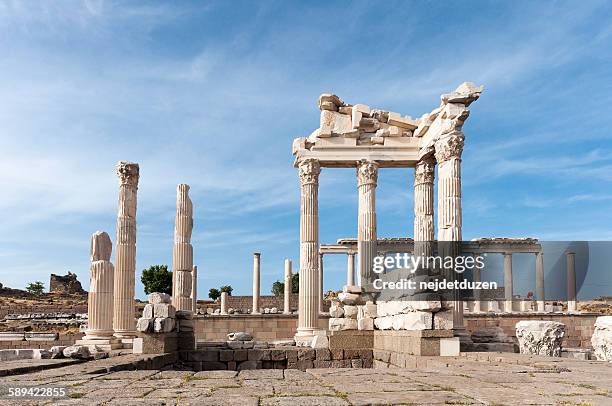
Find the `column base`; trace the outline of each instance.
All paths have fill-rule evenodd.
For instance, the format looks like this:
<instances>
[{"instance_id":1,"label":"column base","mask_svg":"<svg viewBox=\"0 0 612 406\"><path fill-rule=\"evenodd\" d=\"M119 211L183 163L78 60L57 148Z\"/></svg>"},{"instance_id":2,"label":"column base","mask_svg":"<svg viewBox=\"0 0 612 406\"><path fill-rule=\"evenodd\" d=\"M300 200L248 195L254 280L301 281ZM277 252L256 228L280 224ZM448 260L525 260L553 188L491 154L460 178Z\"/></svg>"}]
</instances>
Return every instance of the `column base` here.
<instances>
[{"instance_id":1,"label":"column base","mask_svg":"<svg viewBox=\"0 0 612 406\"><path fill-rule=\"evenodd\" d=\"M114 337L123 343L124 343L124 348L132 348L131 347L131 342L132 344L133 339L137 337L137 332L133 331L117 331L114 333ZM125 344L129 344L130 346L126 347Z\"/></svg>"},{"instance_id":2,"label":"column base","mask_svg":"<svg viewBox=\"0 0 612 406\"><path fill-rule=\"evenodd\" d=\"M294 337L296 344L296 346L308 347L310 346L315 335L315 328L298 328L296 333Z\"/></svg>"},{"instance_id":3,"label":"column base","mask_svg":"<svg viewBox=\"0 0 612 406\"><path fill-rule=\"evenodd\" d=\"M92 350L101 350L110 352L110 351L123 348L122 342L117 339L112 337L105 339L95 338L91 338L86 335L83 339L75 341L75 345L81 345L89 347Z\"/></svg>"}]
</instances>

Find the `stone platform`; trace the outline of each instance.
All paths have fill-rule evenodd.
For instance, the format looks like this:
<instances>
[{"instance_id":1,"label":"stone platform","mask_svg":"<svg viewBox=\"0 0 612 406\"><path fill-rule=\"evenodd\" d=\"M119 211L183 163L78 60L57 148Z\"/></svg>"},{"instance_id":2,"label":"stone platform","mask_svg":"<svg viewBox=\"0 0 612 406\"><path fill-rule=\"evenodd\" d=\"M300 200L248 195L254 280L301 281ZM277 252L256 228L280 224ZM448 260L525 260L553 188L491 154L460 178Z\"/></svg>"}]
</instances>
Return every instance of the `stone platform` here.
<instances>
[{"instance_id":1,"label":"stone platform","mask_svg":"<svg viewBox=\"0 0 612 406\"><path fill-rule=\"evenodd\" d=\"M65 386L69 396L59 399L8 400L0 391L0 406L45 404L50 405L193 405L291 405L422 405L608 405L612 403L612 367L611 363L511 354L467 353L457 357L416 357L421 361L412 368L358 369L331 368L302 371L291 369L279 370L212 371L196 372L169 370L115 370L111 363L119 364L123 369L141 359L133 356L123 356L45 371L0 378L0 388L15 386Z\"/></svg>"}]
</instances>

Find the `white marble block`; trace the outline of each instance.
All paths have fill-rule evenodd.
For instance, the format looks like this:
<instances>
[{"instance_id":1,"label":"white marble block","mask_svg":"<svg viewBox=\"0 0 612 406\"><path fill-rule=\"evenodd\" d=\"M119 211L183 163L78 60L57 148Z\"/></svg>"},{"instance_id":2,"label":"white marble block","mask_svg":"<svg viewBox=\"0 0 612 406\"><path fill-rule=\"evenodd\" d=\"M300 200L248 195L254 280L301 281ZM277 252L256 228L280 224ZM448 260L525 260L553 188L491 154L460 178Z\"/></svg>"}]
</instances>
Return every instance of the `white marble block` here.
<instances>
[{"instance_id":1,"label":"white marble block","mask_svg":"<svg viewBox=\"0 0 612 406\"><path fill-rule=\"evenodd\" d=\"M175 320L171 318L165 318L161 317L159 318L155 318L154 321L154 331L157 333L166 333L170 332L174 329L175 325Z\"/></svg>"},{"instance_id":2,"label":"white marble block","mask_svg":"<svg viewBox=\"0 0 612 406\"><path fill-rule=\"evenodd\" d=\"M565 324L552 321L525 321L519 321L516 325L516 336L518 340L521 354L527 354L542 355L559 357L561 352L561 345L562 339L565 334Z\"/></svg>"},{"instance_id":3,"label":"white marble block","mask_svg":"<svg viewBox=\"0 0 612 406\"><path fill-rule=\"evenodd\" d=\"M612 316L601 316L596 318L595 326L595 330L591 339L591 342L594 350L594 354L597 360L612 362Z\"/></svg>"},{"instance_id":4,"label":"white marble block","mask_svg":"<svg viewBox=\"0 0 612 406\"><path fill-rule=\"evenodd\" d=\"M162 303L160 304L155 304L154 307L154 317L157 318L175 318L176 314L176 310L174 306L170 304Z\"/></svg>"},{"instance_id":5,"label":"white marble block","mask_svg":"<svg viewBox=\"0 0 612 406\"><path fill-rule=\"evenodd\" d=\"M329 330L332 331L353 330L357 330L357 320L349 318L329 318Z\"/></svg>"}]
</instances>

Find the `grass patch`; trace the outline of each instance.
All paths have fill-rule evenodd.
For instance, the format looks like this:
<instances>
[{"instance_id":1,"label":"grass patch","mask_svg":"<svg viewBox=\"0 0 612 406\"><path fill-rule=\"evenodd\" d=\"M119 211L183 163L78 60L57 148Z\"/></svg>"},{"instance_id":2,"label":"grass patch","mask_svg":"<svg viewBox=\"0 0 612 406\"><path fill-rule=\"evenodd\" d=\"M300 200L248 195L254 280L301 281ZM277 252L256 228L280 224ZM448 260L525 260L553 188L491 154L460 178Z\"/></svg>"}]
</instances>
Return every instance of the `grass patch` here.
<instances>
[{"instance_id":1,"label":"grass patch","mask_svg":"<svg viewBox=\"0 0 612 406\"><path fill-rule=\"evenodd\" d=\"M84 397L86 395L83 393L79 392L76 392L68 394L68 397L72 399L80 399Z\"/></svg>"},{"instance_id":2,"label":"grass patch","mask_svg":"<svg viewBox=\"0 0 612 406\"><path fill-rule=\"evenodd\" d=\"M581 383L582 384L578 384L575 386L588 389L594 390L597 388L594 385Z\"/></svg>"}]
</instances>

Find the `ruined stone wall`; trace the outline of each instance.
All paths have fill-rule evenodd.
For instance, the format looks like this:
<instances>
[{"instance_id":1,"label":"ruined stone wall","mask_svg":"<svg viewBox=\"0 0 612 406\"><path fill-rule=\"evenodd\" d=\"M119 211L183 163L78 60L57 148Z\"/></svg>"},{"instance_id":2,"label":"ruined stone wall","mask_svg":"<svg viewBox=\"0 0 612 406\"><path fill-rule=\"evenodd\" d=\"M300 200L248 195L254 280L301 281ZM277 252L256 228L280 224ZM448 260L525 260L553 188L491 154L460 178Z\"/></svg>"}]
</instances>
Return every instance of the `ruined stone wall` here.
<instances>
[{"instance_id":1,"label":"ruined stone wall","mask_svg":"<svg viewBox=\"0 0 612 406\"><path fill-rule=\"evenodd\" d=\"M228 296L228 308L237 309L245 312L252 307L252 296ZM278 296L269 295L265 296L260 296L260 308L271 308L275 307L281 312L284 308L284 296L282 295ZM298 307L298 293L291 294L290 305L292 311L297 311ZM215 309L220 307L220 303L212 303L210 304L197 304L201 309L206 310L206 308L210 308Z\"/></svg>"},{"instance_id":2,"label":"ruined stone wall","mask_svg":"<svg viewBox=\"0 0 612 406\"><path fill-rule=\"evenodd\" d=\"M297 315L236 315L223 316L219 315L205 316L199 316L195 318L195 333L197 340L214 340L227 339L226 335L231 332L243 331L252 334L256 340L270 340L291 338L295 335L297 327ZM328 316L321 316L319 319L319 328L323 329L327 329L328 323Z\"/></svg>"},{"instance_id":3,"label":"ruined stone wall","mask_svg":"<svg viewBox=\"0 0 612 406\"><path fill-rule=\"evenodd\" d=\"M0 349L49 349L54 346L70 346L83 337L84 333L48 334L26 333L10 333L13 337L9 336L9 333L0 333ZM43 337L46 336L51 336L55 334L55 337Z\"/></svg>"},{"instance_id":4,"label":"ruined stone wall","mask_svg":"<svg viewBox=\"0 0 612 406\"><path fill-rule=\"evenodd\" d=\"M53 293L70 294L86 294L87 292L83 289L81 284L78 280L76 274L69 272L64 276L52 274L50 277L49 292Z\"/></svg>"},{"instance_id":5,"label":"ruined stone wall","mask_svg":"<svg viewBox=\"0 0 612 406\"><path fill-rule=\"evenodd\" d=\"M591 337L594 331L594 324L598 315L594 314L570 315L547 315L524 313L519 314L503 314L489 315L485 314L479 315L472 314L466 315L464 320L467 330L471 333L479 329L487 327L500 327L510 337L515 337L515 327L516 323L522 320L547 320L560 322L566 325L566 332L561 346L568 348L574 348L579 347L584 348L591 347Z\"/></svg>"},{"instance_id":6,"label":"ruined stone wall","mask_svg":"<svg viewBox=\"0 0 612 406\"><path fill-rule=\"evenodd\" d=\"M45 314L58 313L67 313L71 314L76 313L87 313L87 304L61 304L37 302L25 303L0 303L0 320L10 314L30 314L41 313Z\"/></svg>"}]
</instances>

